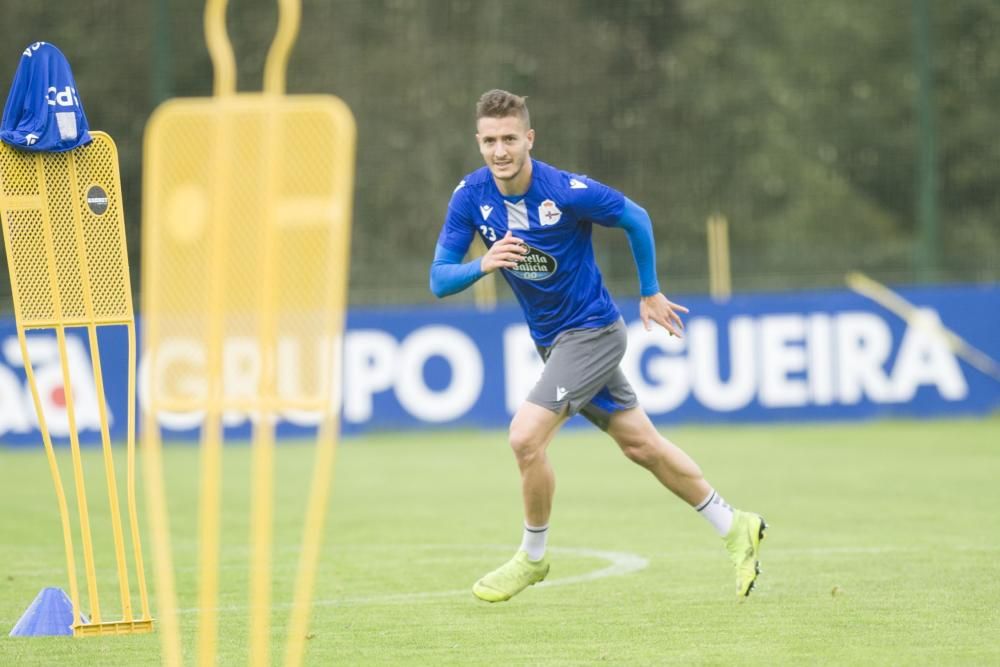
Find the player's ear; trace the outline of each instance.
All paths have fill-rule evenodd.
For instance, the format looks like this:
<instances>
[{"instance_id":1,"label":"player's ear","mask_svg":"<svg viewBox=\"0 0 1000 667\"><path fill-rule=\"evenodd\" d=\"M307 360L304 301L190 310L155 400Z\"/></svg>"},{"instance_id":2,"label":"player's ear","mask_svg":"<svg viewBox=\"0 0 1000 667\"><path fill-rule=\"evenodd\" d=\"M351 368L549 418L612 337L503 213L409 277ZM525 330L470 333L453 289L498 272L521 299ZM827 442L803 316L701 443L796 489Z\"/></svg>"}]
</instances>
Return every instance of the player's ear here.
<instances>
[{"instance_id":1,"label":"player's ear","mask_svg":"<svg viewBox=\"0 0 1000 667\"><path fill-rule=\"evenodd\" d=\"M533 143L535 138L535 133L533 128L527 130L526 137L529 151L533 147Z\"/></svg>"}]
</instances>

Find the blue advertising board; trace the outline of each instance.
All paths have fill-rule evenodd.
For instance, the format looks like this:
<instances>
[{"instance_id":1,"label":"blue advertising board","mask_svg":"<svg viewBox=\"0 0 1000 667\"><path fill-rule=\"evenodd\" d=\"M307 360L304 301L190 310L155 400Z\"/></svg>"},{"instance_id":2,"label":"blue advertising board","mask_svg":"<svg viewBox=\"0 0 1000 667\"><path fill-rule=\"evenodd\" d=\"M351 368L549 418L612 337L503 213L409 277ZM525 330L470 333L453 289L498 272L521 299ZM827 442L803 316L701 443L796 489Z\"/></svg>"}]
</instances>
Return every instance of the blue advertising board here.
<instances>
[{"instance_id":1,"label":"blue advertising board","mask_svg":"<svg viewBox=\"0 0 1000 667\"><path fill-rule=\"evenodd\" d=\"M1000 358L1000 285L902 288L900 294L920 309L918 318L907 322L862 296L845 290L739 295L722 304L701 296L679 300L690 308L684 340L674 339L661 330L645 331L637 318L637 304L621 304L629 331L629 350L621 366L656 424L863 419L878 417L934 417L989 414L1000 409L1000 381L966 362L942 332L945 327L994 360ZM486 314L467 306L352 308L343 344L342 430L346 433L449 427L503 428L537 379L542 366L516 305L506 305ZM7 444L38 444L37 421L25 378L13 321L0 321L0 441ZM54 334L35 333L28 342L50 428L57 438L66 434L65 397ZM127 383L124 327L101 331L100 347L114 439L124 439ZM67 346L79 427L86 440L99 436L97 401L84 331L71 330ZM180 341L169 357L181 382L186 368L195 373L201 360L191 346ZM201 415L161 415L163 429L186 435L198 427ZM285 414L281 434L304 434L315 423L310 414ZM248 415L227 414L224 421L236 437L249 431ZM232 364L253 369L256 364L240 363L246 341L233 341ZM254 380L226 370L227 382L246 383Z\"/></svg>"}]
</instances>

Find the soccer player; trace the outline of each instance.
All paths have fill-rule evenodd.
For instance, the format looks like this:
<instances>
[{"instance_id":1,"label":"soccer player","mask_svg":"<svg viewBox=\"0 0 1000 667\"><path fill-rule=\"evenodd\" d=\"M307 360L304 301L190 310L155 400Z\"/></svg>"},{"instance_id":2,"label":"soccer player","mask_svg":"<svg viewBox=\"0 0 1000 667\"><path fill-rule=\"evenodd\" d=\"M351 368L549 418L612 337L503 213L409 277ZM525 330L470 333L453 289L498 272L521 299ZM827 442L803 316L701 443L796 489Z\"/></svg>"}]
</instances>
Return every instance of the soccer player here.
<instances>
[{"instance_id":1,"label":"soccer player","mask_svg":"<svg viewBox=\"0 0 1000 667\"><path fill-rule=\"evenodd\" d=\"M545 578L550 568L545 555L555 477L545 450L566 419L579 412L612 437L627 457L650 471L661 484L693 507L721 536L736 570L738 596L749 596L759 572L758 553L766 525L761 516L732 508L706 481L694 460L656 431L619 366L626 348L626 327L603 282L594 257L591 235L593 224L621 228L627 234L638 271L641 293L640 316L647 331L655 322L673 336L682 337L684 306L672 302L660 292L655 269L655 252L651 221L646 211L619 192L585 176L562 171L530 157L535 137L524 98L494 89L483 94L477 103L477 142L486 166L464 177L452 195L431 268L430 288L438 298L460 292L488 273L500 270L522 306L531 335L545 364L542 375L509 424L509 442L520 470L524 511L523 541L512 559L473 584L474 595L487 602L504 601ZM479 234L489 250L481 258L462 264L475 234Z\"/></svg>"}]
</instances>

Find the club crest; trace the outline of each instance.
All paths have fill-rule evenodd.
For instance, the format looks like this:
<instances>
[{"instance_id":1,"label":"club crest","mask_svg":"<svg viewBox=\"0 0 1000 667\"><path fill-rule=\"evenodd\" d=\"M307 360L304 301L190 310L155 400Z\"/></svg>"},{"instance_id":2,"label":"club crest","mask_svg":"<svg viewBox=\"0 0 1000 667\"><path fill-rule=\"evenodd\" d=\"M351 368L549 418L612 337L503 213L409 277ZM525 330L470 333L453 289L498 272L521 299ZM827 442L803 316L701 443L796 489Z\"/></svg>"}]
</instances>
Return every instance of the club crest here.
<instances>
[{"instance_id":1,"label":"club crest","mask_svg":"<svg viewBox=\"0 0 1000 667\"><path fill-rule=\"evenodd\" d=\"M557 206L554 201L546 199L538 206L538 218L541 226L547 226L553 225L559 222L561 218L562 212Z\"/></svg>"}]
</instances>

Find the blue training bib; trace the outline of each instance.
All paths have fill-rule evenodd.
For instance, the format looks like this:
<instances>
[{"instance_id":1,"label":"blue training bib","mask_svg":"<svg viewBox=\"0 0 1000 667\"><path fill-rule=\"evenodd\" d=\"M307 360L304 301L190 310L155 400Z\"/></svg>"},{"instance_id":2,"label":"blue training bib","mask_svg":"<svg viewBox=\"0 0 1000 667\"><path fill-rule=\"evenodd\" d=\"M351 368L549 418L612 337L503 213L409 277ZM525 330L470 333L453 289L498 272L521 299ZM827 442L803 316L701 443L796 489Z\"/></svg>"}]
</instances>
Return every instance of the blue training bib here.
<instances>
[{"instance_id":1,"label":"blue training bib","mask_svg":"<svg viewBox=\"0 0 1000 667\"><path fill-rule=\"evenodd\" d=\"M23 150L41 152L60 152L67 151L91 142L88 125L70 66L64 55L54 45L44 42L36 42L23 51L0 122L0 140Z\"/></svg>"}]
</instances>

